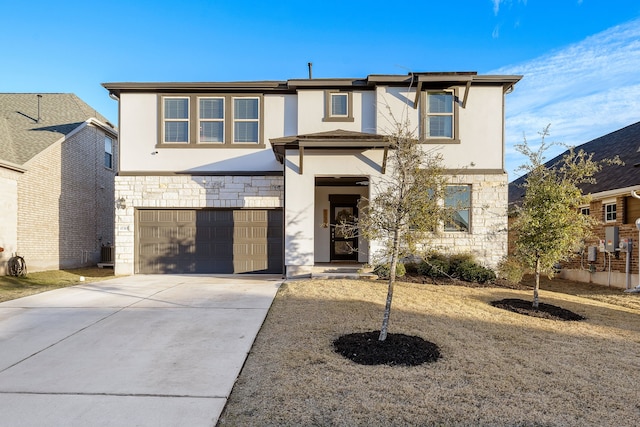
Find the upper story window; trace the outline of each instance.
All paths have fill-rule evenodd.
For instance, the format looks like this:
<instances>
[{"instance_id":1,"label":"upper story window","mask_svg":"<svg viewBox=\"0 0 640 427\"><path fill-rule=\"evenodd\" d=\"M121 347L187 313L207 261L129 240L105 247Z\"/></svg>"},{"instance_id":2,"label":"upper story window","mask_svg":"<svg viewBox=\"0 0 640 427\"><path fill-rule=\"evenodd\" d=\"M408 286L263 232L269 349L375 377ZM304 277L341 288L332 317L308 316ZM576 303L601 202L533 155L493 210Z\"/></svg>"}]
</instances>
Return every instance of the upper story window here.
<instances>
[{"instance_id":1,"label":"upper story window","mask_svg":"<svg viewBox=\"0 0 640 427\"><path fill-rule=\"evenodd\" d=\"M604 210L605 222L615 222L617 217L616 210L617 210L616 203L608 203L604 205Z\"/></svg>"},{"instance_id":2,"label":"upper story window","mask_svg":"<svg viewBox=\"0 0 640 427\"><path fill-rule=\"evenodd\" d=\"M104 166L110 169L114 168L113 167L113 139L107 136L105 136L104 145L105 148Z\"/></svg>"},{"instance_id":3,"label":"upper story window","mask_svg":"<svg viewBox=\"0 0 640 427\"><path fill-rule=\"evenodd\" d=\"M421 137L429 142L429 140L437 140L437 142L457 142L458 119L457 114L458 107L454 91L426 91L424 94L421 111L422 116L421 125Z\"/></svg>"},{"instance_id":4,"label":"upper story window","mask_svg":"<svg viewBox=\"0 0 640 427\"><path fill-rule=\"evenodd\" d=\"M580 210L581 215L590 216L590 208L588 207L581 207Z\"/></svg>"},{"instance_id":5,"label":"upper story window","mask_svg":"<svg viewBox=\"0 0 640 427\"><path fill-rule=\"evenodd\" d=\"M189 98L182 97L180 98L172 98L164 98L164 137L163 142L170 143L189 143Z\"/></svg>"},{"instance_id":6,"label":"upper story window","mask_svg":"<svg viewBox=\"0 0 640 427\"><path fill-rule=\"evenodd\" d=\"M323 121L327 122L331 121L338 122L354 122L353 111L353 93L351 92L325 91L325 115Z\"/></svg>"},{"instance_id":7,"label":"upper story window","mask_svg":"<svg viewBox=\"0 0 640 427\"><path fill-rule=\"evenodd\" d=\"M233 143L258 143L259 117L259 102L258 98L234 98L234 124Z\"/></svg>"},{"instance_id":8,"label":"upper story window","mask_svg":"<svg viewBox=\"0 0 640 427\"><path fill-rule=\"evenodd\" d=\"M445 190L445 197L444 204L446 208L450 209L452 214L449 220L445 222L444 229L446 231L451 231L470 232L471 194L471 185L448 185Z\"/></svg>"},{"instance_id":9,"label":"upper story window","mask_svg":"<svg viewBox=\"0 0 640 427\"><path fill-rule=\"evenodd\" d=\"M214 94L216 95L190 94L189 95L159 96L159 120L159 146L206 147L263 147L262 128L262 96L256 95Z\"/></svg>"},{"instance_id":10,"label":"upper story window","mask_svg":"<svg viewBox=\"0 0 640 427\"><path fill-rule=\"evenodd\" d=\"M199 142L208 143L224 143L224 136L225 132L224 125L224 98L217 97L215 98L199 98Z\"/></svg>"}]
</instances>

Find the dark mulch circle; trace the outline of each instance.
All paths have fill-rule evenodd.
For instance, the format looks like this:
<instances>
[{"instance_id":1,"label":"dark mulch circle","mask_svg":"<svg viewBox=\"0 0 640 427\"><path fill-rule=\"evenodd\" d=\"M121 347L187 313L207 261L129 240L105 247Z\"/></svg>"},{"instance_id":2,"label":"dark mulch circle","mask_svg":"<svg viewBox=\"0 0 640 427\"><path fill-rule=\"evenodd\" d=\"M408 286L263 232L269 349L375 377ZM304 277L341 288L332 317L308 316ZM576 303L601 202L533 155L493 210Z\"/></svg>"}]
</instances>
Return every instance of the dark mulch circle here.
<instances>
[{"instance_id":1,"label":"dark mulch circle","mask_svg":"<svg viewBox=\"0 0 640 427\"><path fill-rule=\"evenodd\" d=\"M344 335L334 341L334 347L336 352L358 364L367 365L391 365L416 366L425 363L437 361L441 356L437 345L416 336L410 336L402 334L388 334L385 341L378 341L380 331L371 331L373 332L355 333Z\"/></svg>"},{"instance_id":2,"label":"dark mulch circle","mask_svg":"<svg viewBox=\"0 0 640 427\"><path fill-rule=\"evenodd\" d=\"M549 304L539 303L539 307L537 309L533 309L532 302L520 299L505 299L497 301L492 301L490 304L495 307L530 316L554 320L569 321L576 321L585 320L586 318L569 310Z\"/></svg>"}]
</instances>

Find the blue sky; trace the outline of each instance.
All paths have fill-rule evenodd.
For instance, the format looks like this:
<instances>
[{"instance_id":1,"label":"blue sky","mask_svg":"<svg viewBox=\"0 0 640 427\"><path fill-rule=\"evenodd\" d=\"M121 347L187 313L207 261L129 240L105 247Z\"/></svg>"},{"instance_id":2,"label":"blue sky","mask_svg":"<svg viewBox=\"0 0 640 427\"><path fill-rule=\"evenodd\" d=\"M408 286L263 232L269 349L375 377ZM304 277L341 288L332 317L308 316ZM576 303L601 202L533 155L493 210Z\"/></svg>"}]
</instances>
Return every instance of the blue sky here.
<instances>
[{"instance_id":1,"label":"blue sky","mask_svg":"<svg viewBox=\"0 0 640 427\"><path fill-rule=\"evenodd\" d=\"M524 161L511 147L525 136L532 144L539 140L537 132L550 123L551 140L577 145L640 120L640 1L634 0L465 0L394 2L373 0L273 1L154 1L116 0L101 3L38 0L27 2L3 2L0 6L0 38L4 44L0 56L0 92L73 92L116 124L118 107L99 83L131 81L204 81L283 80L307 76L307 62L313 62L313 77L364 77L370 74L402 74L412 71L470 71L526 75L507 98L507 167L511 179L518 177L514 170Z\"/></svg>"}]
</instances>

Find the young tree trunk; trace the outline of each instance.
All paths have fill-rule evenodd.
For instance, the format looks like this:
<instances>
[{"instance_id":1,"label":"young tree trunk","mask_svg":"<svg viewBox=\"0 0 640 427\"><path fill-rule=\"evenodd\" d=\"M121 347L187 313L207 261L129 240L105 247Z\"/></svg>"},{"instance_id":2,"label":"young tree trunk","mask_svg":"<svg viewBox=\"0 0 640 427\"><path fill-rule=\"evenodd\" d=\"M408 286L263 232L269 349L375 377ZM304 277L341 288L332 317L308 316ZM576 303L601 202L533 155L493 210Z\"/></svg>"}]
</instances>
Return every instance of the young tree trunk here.
<instances>
[{"instance_id":1,"label":"young tree trunk","mask_svg":"<svg viewBox=\"0 0 640 427\"><path fill-rule=\"evenodd\" d=\"M533 308L537 309L539 306L539 294L540 272L540 261L539 256L537 259L536 257L535 274L535 280L533 304Z\"/></svg>"},{"instance_id":2,"label":"young tree trunk","mask_svg":"<svg viewBox=\"0 0 640 427\"><path fill-rule=\"evenodd\" d=\"M394 286L396 275L396 267L398 262L399 250L399 232L397 228L394 232L393 245L389 277L388 290L383 320L379 337L379 341L385 341L387 336L388 327L392 301Z\"/></svg>"}]
</instances>

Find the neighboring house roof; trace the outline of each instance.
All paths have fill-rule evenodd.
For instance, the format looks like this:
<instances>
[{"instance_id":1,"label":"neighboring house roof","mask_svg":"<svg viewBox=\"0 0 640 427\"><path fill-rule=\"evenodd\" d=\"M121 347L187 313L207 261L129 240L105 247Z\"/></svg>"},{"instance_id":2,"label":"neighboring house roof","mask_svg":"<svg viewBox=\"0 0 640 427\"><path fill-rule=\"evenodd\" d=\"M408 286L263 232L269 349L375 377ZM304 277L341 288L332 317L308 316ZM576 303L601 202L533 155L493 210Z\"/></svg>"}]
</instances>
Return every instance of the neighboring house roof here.
<instances>
[{"instance_id":1,"label":"neighboring house roof","mask_svg":"<svg viewBox=\"0 0 640 427\"><path fill-rule=\"evenodd\" d=\"M593 160L612 159L617 155L624 162L624 166L616 165L605 166L596 176L596 184L584 184L580 187L585 194L595 194L611 192L620 189L627 189L640 186L640 122L628 126L598 138L576 147L576 150L580 149L588 153L594 153ZM517 203L524 195L525 191L522 187L528 175L524 175L509 184L509 203ZM568 151L545 163L545 165L549 166L561 160Z\"/></svg>"},{"instance_id":2,"label":"neighboring house roof","mask_svg":"<svg viewBox=\"0 0 640 427\"><path fill-rule=\"evenodd\" d=\"M116 134L115 130L108 120L74 94L68 93L0 93L0 163L19 166L23 165L40 152L87 123L93 121Z\"/></svg>"}]
</instances>

